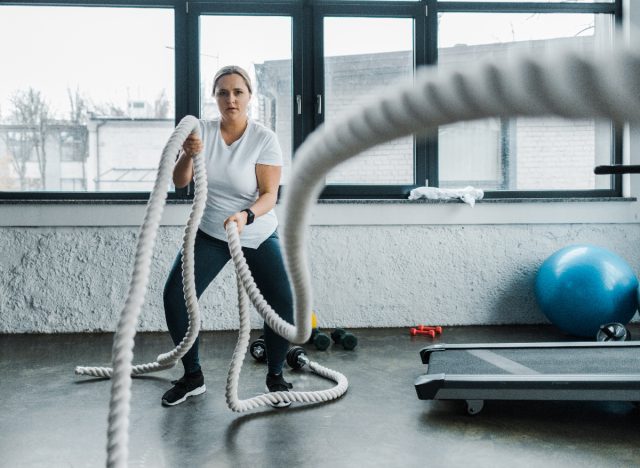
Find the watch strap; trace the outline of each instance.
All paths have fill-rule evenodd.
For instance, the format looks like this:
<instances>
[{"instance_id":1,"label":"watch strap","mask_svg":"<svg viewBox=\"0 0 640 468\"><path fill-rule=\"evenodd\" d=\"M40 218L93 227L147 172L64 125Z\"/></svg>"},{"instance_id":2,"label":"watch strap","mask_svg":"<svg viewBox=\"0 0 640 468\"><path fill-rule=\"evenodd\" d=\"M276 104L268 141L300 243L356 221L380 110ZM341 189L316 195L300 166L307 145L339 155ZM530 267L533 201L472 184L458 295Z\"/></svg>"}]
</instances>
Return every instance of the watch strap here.
<instances>
[{"instance_id":1,"label":"watch strap","mask_svg":"<svg viewBox=\"0 0 640 468\"><path fill-rule=\"evenodd\" d=\"M248 209L241 210L247 213L247 223L245 224L249 225L253 223L255 218L255 215L251 209L247 208Z\"/></svg>"}]
</instances>

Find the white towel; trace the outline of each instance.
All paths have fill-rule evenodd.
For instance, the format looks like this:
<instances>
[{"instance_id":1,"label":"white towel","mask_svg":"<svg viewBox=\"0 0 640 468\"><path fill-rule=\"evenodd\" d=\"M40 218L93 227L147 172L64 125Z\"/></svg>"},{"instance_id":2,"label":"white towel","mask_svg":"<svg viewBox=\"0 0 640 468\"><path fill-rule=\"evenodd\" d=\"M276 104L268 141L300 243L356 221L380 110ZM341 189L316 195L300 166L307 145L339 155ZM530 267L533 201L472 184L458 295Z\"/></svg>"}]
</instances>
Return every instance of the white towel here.
<instances>
[{"instance_id":1,"label":"white towel","mask_svg":"<svg viewBox=\"0 0 640 468\"><path fill-rule=\"evenodd\" d=\"M483 189L476 189L470 186L468 186L462 189L443 189L435 187L421 187L411 190L409 197L409 200L414 200L424 198L438 200L442 200L458 198L472 207L475 205L475 201L483 198L484 194Z\"/></svg>"}]
</instances>

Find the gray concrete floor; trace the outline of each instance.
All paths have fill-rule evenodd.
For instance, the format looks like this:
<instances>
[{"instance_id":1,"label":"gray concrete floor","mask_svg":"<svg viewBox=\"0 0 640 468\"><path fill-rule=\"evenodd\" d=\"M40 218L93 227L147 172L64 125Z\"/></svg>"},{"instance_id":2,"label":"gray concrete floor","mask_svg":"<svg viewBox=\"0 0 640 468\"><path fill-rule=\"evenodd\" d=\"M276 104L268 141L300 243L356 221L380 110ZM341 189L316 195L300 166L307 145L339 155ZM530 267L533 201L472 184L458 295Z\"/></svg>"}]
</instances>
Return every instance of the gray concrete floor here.
<instances>
[{"instance_id":1,"label":"gray concrete floor","mask_svg":"<svg viewBox=\"0 0 640 468\"><path fill-rule=\"evenodd\" d=\"M309 349L311 359L344 373L350 380L350 390L341 400L324 404L307 405L295 404L286 410L260 409L241 415L226 409L224 391L227 367L237 334L233 332L203 333L201 353L208 392L171 409L160 406L160 396L182 372L177 368L134 379L130 431L130 467L350 467L357 466L380 467L605 467L640 466L640 413L629 403L542 402L487 402L482 413L474 417L467 416L461 402L435 402L418 400L412 383L424 371L417 352L434 341L429 338L408 336L407 329L354 330L361 342L354 352L334 347L324 352ZM108 365L112 336L108 334L75 334L71 335L0 335L0 467L104 467L110 380L74 376L75 365ZM438 341L450 343L487 342L566 341L549 327L520 327L479 327L447 328ZM136 338L135 363L148 362L171 347L168 334L139 334ZM241 378L241 399L263 392L265 367L248 357ZM325 389L331 384L304 371L286 373L297 390ZM631 333L640 336L637 326Z\"/></svg>"}]
</instances>

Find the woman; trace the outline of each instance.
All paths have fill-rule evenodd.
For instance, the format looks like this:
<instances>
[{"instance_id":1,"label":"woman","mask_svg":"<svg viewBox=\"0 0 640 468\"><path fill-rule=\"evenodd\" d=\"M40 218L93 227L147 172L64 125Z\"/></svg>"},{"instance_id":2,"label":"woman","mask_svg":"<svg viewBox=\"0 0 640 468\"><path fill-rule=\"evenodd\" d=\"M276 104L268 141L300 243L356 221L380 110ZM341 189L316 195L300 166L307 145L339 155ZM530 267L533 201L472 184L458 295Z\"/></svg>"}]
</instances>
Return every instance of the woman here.
<instances>
[{"instance_id":1,"label":"woman","mask_svg":"<svg viewBox=\"0 0 640 468\"><path fill-rule=\"evenodd\" d=\"M281 176L282 154L275 133L247 117L252 91L251 81L246 71L236 66L227 66L218 71L214 78L213 93L220 111L219 119L211 121L200 121L202 139L193 134L186 139L173 171L173 181L176 187L184 187L190 183L194 174L192 157L200 152L205 159L208 189L206 206L195 243L195 274L196 290L198 298L230 259L225 230L227 222L236 222L245 257L258 287L267 301L281 317L291 323L293 319L293 299L282 257L276 228L278 223L274 210ZM165 316L172 339L176 345L184 338L188 325L188 315L182 288L181 254L178 254L166 283L164 293ZM189 397L203 393L206 389L198 355L198 339L182 360L186 373L162 398L162 404L172 406L181 403ZM271 391L288 391L292 386L282 377L282 369L289 343L265 325L264 333L268 359L267 388ZM277 406L289 406L288 402Z\"/></svg>"}]
</instances>

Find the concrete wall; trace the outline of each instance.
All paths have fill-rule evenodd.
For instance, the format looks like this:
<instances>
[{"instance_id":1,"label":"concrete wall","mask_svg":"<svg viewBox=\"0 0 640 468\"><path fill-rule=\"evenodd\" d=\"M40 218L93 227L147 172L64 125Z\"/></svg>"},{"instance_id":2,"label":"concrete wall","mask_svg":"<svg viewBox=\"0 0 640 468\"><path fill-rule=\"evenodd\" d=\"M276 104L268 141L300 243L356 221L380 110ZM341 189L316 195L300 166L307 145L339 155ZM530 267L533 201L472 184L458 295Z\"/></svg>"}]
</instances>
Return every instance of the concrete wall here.
<instances>
[{"instance_id":1,"label":"concrete wall","mask_svg":"<svg viewBox=\"0 0 640 468\"><path fill-rule=\"evenodd\" d=\"M636 272L640 272L640 258L635 247L640 243L640 224L557 224L553 225L312 226L309 246L314 287L314 306L322 326L369 327L407 326L422 323L449 325L535 323L547 323L537 308L533 292L535 274L542 261L555 250L572 243L592 243L611 249L627 260ZM0 279L0 333L38 333L104 331L114 331L127 292L138 228L128 227L100 227L18 228L0 227L0 255L3 270ZM163 282L181 242L181 227L165 227L160 229L147 296L138 331L165 330L162 302ZM237 329L236 293L232 270L228 266L209 288L201 300L204 330ZM261 320L254 313L253 326L259 328Z\"/></svg>"}]
</instances>

